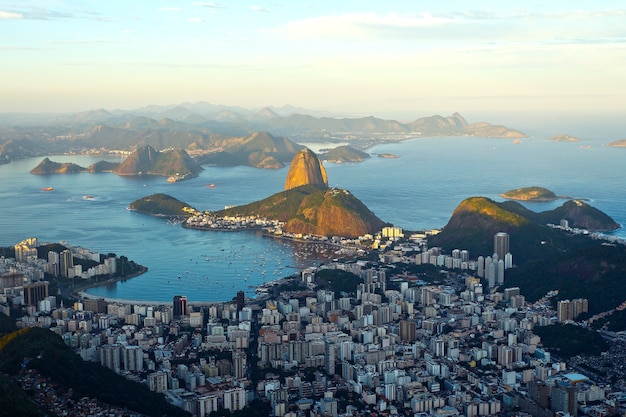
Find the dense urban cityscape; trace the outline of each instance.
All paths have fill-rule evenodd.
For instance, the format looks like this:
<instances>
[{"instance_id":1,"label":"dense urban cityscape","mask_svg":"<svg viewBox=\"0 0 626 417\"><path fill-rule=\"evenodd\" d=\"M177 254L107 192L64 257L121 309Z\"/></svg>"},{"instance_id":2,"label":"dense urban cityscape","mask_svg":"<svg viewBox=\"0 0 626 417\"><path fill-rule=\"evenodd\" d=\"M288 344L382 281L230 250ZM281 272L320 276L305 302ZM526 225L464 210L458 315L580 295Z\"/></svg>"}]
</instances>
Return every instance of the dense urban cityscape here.
<instances>
[{"instance_id":1,"label":"dense urban cityscape","mask_svg":"<svg viewBox=\"0 0 626 417\"><path fill-rule=\"evenodd\" d=\"M570 360L551 354L542 344L542 338L532 331L537 327L573 323L586 327L593 318L577 323L575 319L589 311L587 299L552 301L553 292L537 302L528 303L518 287L506 287L506 270L514 266L507 232L493 236L493 254L470 259L469 251L455 248L447 256L441 248L428 248L426 237L435 231L405 235L400 227L385 227L379 234L343 243L370 242L377 256L328 263L276 281L268 282L258 289L256 298L246 299L242 290L230 303L189 303L186 294L176 295L170 304L123 302L81 296L68 306L49 290L52 281L59 278L87 281L99 276L112 276L116 271L116 259L61 242L67 248L59 253L49 251L45 260L37 257L38 238L30 238L14 246L15 258L1 257L2 313L16 318L18 328L41 327L57 333L84 361L96 362L165 396L168 402L198 417L255 409L280 417L357 415L472 416L503 415L530 416L623 415L626 398L623 367L603 367L607 362L620 363L625 355L622 336L603 332L611 347L597 363L577 356ZM18 378L22 387L46 387L45 378L32 371L23 371ZM42 401L61 415L68 403L46 389ZM436 282L400 267L430 265L440 278ZM94 415L93 407L72 402L73 415ZM106 415L127 415L122 411L100 404ZM89 260L97 264L85 271L79 259ZM250 218L239 223L242 230L250 227ZM281 225L272 222L272 234ZM569 229L566 221L557 227ZM341 246L341 238L330 242ZM198 217L189 222L198 226Z\"/></svg>"}]
</instances>

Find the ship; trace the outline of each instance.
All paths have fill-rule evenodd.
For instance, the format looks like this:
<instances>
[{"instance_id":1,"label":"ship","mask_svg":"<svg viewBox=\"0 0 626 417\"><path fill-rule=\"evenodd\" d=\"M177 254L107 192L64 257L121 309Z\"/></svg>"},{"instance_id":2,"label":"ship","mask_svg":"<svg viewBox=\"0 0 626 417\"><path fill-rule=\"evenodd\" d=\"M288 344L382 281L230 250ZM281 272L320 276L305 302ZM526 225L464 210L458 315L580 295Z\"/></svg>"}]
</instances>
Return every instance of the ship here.
<instances>
[{"instance_id":1,"label":"ship","mask_svg":"<svg viewBox=\"0 0 626 417\"><path fill-rule=\"evenodd\" d=\"M42 186L41 191L53 191L53 187L43 187Z\"/></svg>"}]
</instances>

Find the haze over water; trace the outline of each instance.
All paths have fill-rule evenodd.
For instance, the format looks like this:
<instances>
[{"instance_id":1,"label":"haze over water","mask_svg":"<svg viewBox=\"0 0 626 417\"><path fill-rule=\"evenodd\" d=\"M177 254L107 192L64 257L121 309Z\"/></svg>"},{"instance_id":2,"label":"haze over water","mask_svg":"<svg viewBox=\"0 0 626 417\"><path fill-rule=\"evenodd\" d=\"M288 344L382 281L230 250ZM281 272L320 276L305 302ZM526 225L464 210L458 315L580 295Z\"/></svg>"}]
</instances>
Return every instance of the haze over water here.
<instances>
[{"instance_id":1,"label":"haze over water","mask_svg":"<svg viewBox=\"0 0 626 417\"><path fill-rule=\"evenodd\" d=\"M291 242L267 238L251 232L207 232L185 229L178 224L127 210L128 205L138 198L160 192L167 193L201 210L215 210L260 199L282 190L287 170L262 170L246 167L206 167L198 178L170 185L161 177L128 178L109 173L36 176L28 173L43 158L34 158L0 166L0 225L0 246L10 246L28 237L39 237L42 242L65 241L103 253L115 252L148 267L146 274L128 281L89 290L90 294L112 298L169 302L174 294L186 294L191 301L229 301L240 288L252 296L256 285L293 273L317 259L314 249L296 246ZM464 198L481 195L502 202L499 194L513 188L537 185L547 188L559 195L588 199L589 204L605 212L621 224L626 224L626 196L623 192L623 171L626 149L602 146L616 138L600 136L574 143L549 142L546 135L536 135L515 144L509 139L491 139L463 137L414 139L399 143L379 145L368 150L374 156L362 163L326 164L330 186L348 189L382 219L407 229L418 230L444 227L454 209ZM50 156L56 162L72 161L85 166L104 158L87 156ZM533 211L547 210L562 205L564 199L548 203L525 203ZM399 155L397 159L377 158L378 152ZM626 238L626 230L620 229L614 234ZM52 192L42 192L41 187L54 187ZM92 195L94 200L84 200L85 195Z\"/></svg>"}]
</instances>

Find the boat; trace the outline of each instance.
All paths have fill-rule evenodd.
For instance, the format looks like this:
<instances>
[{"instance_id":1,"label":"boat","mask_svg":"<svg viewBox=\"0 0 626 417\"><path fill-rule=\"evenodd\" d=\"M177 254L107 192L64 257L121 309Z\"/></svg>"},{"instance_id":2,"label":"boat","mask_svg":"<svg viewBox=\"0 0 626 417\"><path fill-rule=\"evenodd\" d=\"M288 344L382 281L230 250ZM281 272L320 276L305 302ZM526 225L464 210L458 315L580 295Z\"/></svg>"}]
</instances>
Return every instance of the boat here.
<instances>
[{"instance_id":1,"label":"boat","mask_svg":"<svg viewBox=\"0 0 626 417\"><path fill-rule=\"evenodd\" d=\"M212 184L208 184L204 187L209 188L215 188L215 184L211 183Z\"/></svg>"},{"instance_id":2,"label":"boat","mask_svg":"<svg viewBox=\"0 0 626 417\"><path fill-rule=\"evenodd\" d=\"M42 186L41 191L53 191L53 187L43 187Z\"/></svg>"},{"instance_id":3,"label":"boat","mask_svg":"<svg viewBox=\"0 0 626 417\"><path fill-rule=\"evenodd\" d=\"M91 195L84 195L83 198L85 200L95 200L95 197Z\"/></svg>"}]
</instances>

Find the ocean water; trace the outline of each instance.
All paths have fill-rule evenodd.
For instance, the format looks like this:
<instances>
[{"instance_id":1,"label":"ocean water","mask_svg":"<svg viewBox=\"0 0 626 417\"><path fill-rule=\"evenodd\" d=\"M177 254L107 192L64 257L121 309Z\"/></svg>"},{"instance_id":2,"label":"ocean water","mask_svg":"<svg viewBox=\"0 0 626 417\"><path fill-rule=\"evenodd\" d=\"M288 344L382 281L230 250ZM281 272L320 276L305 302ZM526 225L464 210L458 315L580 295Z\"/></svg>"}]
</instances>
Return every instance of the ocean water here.
<instances>
[{"instance_id":1,"label":"ocean water","mask_svg":"<svg viewBox=\"0 0 626 417\"><path fill-rule=\"evenodd\" d=\"M187 295L191 302L229 301L242 289L251 297L259 284L291 274L312 263L325 261L332 253L318 253L319 249L266 237L254 232L212 232L184 229L178 224L127 210L131 202L144 196L160 192L167 193L201 210L214 210L258 200L282 190L288 169L262 170L246 167L206 167L198 178L171 184L161 177L121 177L111 173L55 175L41 176L28 173L42 158L33 158L0 166L0 246L10 246L28 237L36 237L45 242L65 241L103 253L115 252L148 267L149 271L140 277L89 290L90 294L111 298L147 301L170 301L175 294ZM382 219L409 230L420 230L444 227L454 209L465 198L479 195L502 201L498 194L514 188L536 185L545 187L560 195L588 199L588 203L607 213L622 225L626 225L626 149L603 146L614 139L600 136L578 143L557 143L538 137L523 139L517 145L509 139L495 139L460 137L422 138L375 146L369 150L373 157L361 163L325 164L330 186L348 189ZM96 156L51 156L52 161L77 163L86 166L104 158ZM564 201L526 204L531 210L541 211L560 206ZM396 159L378 158L379 153L396 154ZM620 229L613 234L626 238L626 229ZM41 191L41 187L53 187L53 191Z\"/></svg>"}]
</instances>

